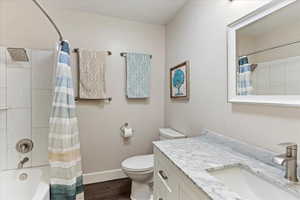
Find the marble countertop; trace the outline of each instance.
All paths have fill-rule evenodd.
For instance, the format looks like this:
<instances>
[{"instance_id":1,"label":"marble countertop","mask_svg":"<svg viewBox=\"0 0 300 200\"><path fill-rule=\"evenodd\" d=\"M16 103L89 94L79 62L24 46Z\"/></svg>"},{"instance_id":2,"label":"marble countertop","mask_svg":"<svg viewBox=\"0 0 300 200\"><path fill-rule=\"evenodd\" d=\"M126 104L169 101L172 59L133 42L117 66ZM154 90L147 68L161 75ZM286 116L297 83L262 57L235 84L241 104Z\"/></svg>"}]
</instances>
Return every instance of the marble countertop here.
<instances>
[{"instance_id":1,"label":"marble countertop","mask_svg":"<svg viewBox=\"0 0 300 200\"><path fill-rule=\"evenodd\" d=\"M241 198L238 194L232 191L223 183L208 173L212 171L235 166L247 167L247 170L269 182L293 194L300 199L300 187L293 187L296 185L284 179L284 172L283 168L278 167L271 163L271 159L275 154L271 152L251 146L217 134L207 132L203 135L198 137L154 142L155 147L161 152L197 186L203 190L212 200L246 200L245 198Z\"/></svg>"}]
</instances>

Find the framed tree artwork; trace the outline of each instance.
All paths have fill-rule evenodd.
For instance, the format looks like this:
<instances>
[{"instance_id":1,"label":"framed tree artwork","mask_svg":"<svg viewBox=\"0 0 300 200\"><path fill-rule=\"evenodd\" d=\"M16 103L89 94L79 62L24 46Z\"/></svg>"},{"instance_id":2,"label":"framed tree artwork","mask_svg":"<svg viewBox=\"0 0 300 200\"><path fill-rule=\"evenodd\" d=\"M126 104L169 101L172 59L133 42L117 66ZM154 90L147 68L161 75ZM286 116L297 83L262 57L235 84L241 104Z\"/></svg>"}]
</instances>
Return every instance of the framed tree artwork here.
<instances>
[{"instance_id":1,"label":"framed tree artwork","mask_svg":"<svg viewBox=\"0 0 300 200\"><path fill-rule=\"evenodd\" d=\"M185 62L180 64L170 69L170 95L171 99L189 99L190 85L189 81L190 75L190 65L189 61L187 61Z\"/></svg>"}]
</instances>

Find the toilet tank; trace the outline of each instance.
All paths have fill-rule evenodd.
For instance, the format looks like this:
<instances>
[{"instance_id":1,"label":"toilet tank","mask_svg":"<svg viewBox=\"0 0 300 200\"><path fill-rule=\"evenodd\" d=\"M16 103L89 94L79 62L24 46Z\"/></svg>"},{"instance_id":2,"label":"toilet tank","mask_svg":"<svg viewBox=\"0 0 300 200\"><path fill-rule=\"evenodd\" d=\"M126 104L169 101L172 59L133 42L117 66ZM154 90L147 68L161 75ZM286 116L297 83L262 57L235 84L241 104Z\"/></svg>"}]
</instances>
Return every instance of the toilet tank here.
<instances>
[{"instance_id":1,"label":"toilet tank","mask_svg":"<svg viewBox=\"0 0 300 200\"><path fill-rule=\"evenodd\" d=\"M173 129L169 128L162 128L160 129L159 130L160 136L160 140L167 140L174 139L185 138L187 137L183 134Z\"/></svg>"}]
</instances>

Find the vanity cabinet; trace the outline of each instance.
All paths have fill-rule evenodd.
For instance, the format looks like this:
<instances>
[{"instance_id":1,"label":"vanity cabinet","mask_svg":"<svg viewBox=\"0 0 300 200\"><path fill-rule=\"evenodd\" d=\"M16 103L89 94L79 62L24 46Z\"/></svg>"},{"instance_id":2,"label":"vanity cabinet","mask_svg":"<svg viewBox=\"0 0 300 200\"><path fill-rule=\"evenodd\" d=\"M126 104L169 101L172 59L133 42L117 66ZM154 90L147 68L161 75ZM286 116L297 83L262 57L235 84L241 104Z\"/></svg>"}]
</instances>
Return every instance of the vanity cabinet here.
<instances>
[{"instance_id":1,"label":"vanity cabinet","mask_svg":"<svg viewBox=\"0 0 300 200\"><path fill-rule=\"evenodd\" d=\"M209 200L210 198L199 188L194 184L193 184L191 180L186 177L183 172L178 169L172 162L155 147L154 150L155 161L154 168L154 200Z\"/></svg>"}]
</instances>

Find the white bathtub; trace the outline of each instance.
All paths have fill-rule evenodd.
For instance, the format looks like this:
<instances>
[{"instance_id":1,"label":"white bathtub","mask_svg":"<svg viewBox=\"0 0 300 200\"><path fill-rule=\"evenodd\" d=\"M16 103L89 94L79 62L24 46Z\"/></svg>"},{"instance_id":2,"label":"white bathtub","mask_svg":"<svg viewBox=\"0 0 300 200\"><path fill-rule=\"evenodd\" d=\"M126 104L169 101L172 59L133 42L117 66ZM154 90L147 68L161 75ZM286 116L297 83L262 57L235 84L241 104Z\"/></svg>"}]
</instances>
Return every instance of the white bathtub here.
<instances>
[{"instance_id":1,"label":"white bathtub","mask_svg":"<svg viewBox=\"0 0 300 200\"><path fill-rule=\"evenodd\" d=\"M49 177L48 173L49 169L48 167L43 167L39 168L35 168L16 170L5 171L0 173L0 200L50 200L49 187ZM27 180L20 180L20 175L25 175L23 174L27 174Z\"/></svg>"}]
</instances>

